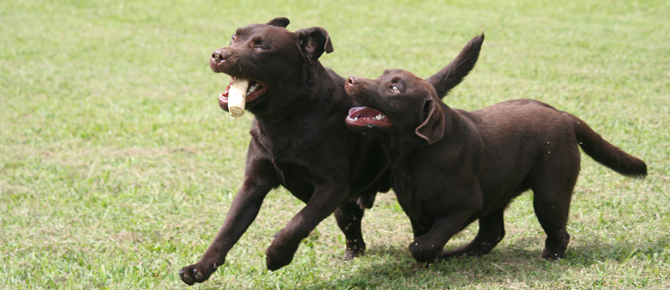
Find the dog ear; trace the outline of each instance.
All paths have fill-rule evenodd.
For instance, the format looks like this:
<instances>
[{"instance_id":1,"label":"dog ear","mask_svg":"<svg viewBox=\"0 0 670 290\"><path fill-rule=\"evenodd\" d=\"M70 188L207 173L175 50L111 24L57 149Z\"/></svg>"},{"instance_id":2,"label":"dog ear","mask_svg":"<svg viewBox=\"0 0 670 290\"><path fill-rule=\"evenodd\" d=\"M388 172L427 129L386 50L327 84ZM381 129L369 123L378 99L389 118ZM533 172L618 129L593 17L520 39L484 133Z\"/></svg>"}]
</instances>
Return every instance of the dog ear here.
<instances>
[{"instance_id":1,"label":"dog ear","mask_svg":"<svg viewBox=\"0 0 670 290\"><path fill-rule=\"evenodd\" d=\"M445 117L437 102L431 98L426 100L423 107L423 116L426 116L424 122L415 129L415 133L420 137L424 139L428 142L428 146L438 141L443 137L446 121Z\"/></svg>"},{"instance_id":2,"label":"dog ear","mask_svg":"<svg viewBox=\"0 0 670 290\"><path fill-rule=\"evenodd\" d=\"M435 74L427 79L426 80L433 85L439 98L443 98L451 89L459 84L463 79L474 67L478 59L482 44L484 40L484 32L481 35L473 38L467 43L457 57L445 67Z\"/></svg>"},{"instance_id":3,"label":"dog ear","mask_svg":"<svg viewBox=\"0 0 670 290\"><path fill-rule=\"evenodd\" d=\"M290 22L288 18L284 17L277 17L273 19L266 23L266 25L268 25L286 28L289 24Z\"/></svg>"},{"instance_id":4,"label":"dog ear","mask_svg":"<svg viewBox=\"0 0 670 290\"><path fill-rule=\"evenodd\" d=\"M298 30L295 32L298 36L299 40L299 46L303 55L308 63L311 64L317 60L324 52L329 53L333 51L333 46L327 31L320 27L313 27Z\"/></svg>"}]
</instances>

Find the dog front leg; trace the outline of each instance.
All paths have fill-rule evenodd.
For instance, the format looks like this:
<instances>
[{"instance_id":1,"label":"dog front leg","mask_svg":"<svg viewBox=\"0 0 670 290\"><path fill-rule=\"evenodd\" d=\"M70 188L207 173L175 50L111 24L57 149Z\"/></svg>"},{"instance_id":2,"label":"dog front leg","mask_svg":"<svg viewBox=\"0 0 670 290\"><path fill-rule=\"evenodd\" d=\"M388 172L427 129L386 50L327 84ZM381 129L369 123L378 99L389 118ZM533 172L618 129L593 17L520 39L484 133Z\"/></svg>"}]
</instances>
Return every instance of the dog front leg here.
<instances>
[{"instance_id":1,"label":"dog front leg","mask_svg":"<svg viewBox=\"0 0 670 290\"><path fill-rule=\"evenodd\" d=\"M260 209L263 200L269 191L273 188L279 186L279 181L273 174L273 168L270 162L269 161L251 161L245 173L245 179L242 186L236 195L227 214L223 224L214 240L206 251L202 258L195 264L182 268L179 273L181 280L189 285L206 281L225 261L225 258L228 252L248 228L256 217Z\"/></svg>"},{"instance_id":2,"label":"dog front leg","mask_svg":"<svg viewBox=\"0 0 670 290\"><path fill-rule=\"evenodd\" d=\"M475 211L456 211L437 218L427 233L415 239L409 246L409 250L416 261L423 263L430 263L435 261L442 252L443 248L450 238L460 230L464 223Z\"/></svg>"},{"instance_id":3,"label":"dog front leg","mask_svg":"<svg viewBox=\"0 0 670 290\"><path fill-rule=\"evenodd\" d=\"M326 183L316 186L314 193L304 208L295 215L287 224L284 228L275 234L275 238L266 251L266 264L268 269L274 271L290 264L298 248L301 241L308 236L311 231L323 220L335 211L341 203L345 200L349 190L347 182L339 180Z\"/></svg>"}]
</instances>

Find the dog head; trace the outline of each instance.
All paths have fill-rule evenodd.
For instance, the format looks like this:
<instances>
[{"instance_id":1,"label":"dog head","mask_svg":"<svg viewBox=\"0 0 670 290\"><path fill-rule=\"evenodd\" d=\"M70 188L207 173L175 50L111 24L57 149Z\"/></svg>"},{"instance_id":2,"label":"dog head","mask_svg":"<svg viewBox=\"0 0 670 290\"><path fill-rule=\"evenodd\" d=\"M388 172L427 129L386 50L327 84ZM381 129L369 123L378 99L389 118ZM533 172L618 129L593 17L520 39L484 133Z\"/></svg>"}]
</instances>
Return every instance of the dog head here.
<instances>
[{"instance_id":1,"label":"dog head","mask_svg":"<svg viewBox=\"0 0 670 290\"><path fill-rule=\"evenodd\" d=\"M349 128L357 131L366 130L375 130L384 134L404 136L409 135L425 140L429 145L440 140L443 136L446 120L444 113L440 107L440 100L433 85L409 72L402 70L385 70L383 74L375 80L350 76L345 85L346 92L365 107L355 107L350 110L345 122Z\"/></svg>"},{"instance_id":2,"label":"dog head","mask_svg":"<svg viewBox=\"0 0 670 290\"><path fill-rule=\"evenodd\" d=\"M272 106L273 102L281 103L280 98L292 95L292 90L299 88L305 82L305 71L318 63L318 59L324 52L329 53L334 50L327 31L319 27L306 28L291 32L286 29L289 23L288 18L278 17L265 24L253 24L237 29L233 35L229 45L218 49L213 52L210 59L210 67L214 72L227 74L231 76L231 83L236 78L245 78L250 80L246 106L251 111L260 110L264 107ZM218 100L223 110L228 110L227 99L228 87Z\"/></svg>"},{"instance_id":3,"label":"dog head","mask_svg":"<svg viewBox=\"0 0 670 290\"><path fill-rule=\"evenodd\" d=\"M483 34L470 40L455 59L442 69L426 80L420 78L409 72L401 70L385 70L381 76L374 80L351 76L345 84L345 91L364 107L355 107L350 110L345 122L350 129L358 131L377 131L391 135L406 134L421 138L430 145L440 140L443 136L447 120L444 112L441 108L441 99L454 87L460 83L476 64L484 38Z\"/></svg>"}]
</instances>

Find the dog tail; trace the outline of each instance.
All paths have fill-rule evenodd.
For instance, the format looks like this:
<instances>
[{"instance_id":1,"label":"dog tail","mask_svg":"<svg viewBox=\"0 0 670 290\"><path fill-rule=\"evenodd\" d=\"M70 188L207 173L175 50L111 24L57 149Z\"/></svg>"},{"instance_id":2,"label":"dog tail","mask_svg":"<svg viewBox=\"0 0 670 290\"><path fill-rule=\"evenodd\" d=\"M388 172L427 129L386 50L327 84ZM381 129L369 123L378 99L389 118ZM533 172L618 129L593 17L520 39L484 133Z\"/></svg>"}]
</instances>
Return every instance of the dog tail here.
<instances>
[{"instance_id":1,"label":"dog tail","mask_svg":"<svg viewBox=\"0 0 670 290\"><path fill-rule=\"evenodd\" d=\"M638 178L644 178L647 174L647 167L645 162L627 153L603 139L600 135L591 129L585 122L573 115L566 113L570 118L575 134L577 141L584 152L598 162L623 175Z\"/></svg>"},{"instance_id":2,"label":"dog tail","mask_svg":"<svg viewBox=\"0 0 670 290\"><path fill-rule=\"evenodd\" d=\"M427 79L426 80L433 85L439 98L443 98L449 91L460 83L469 73L474 67L477 61L484 39L484 32L482 34L471 39L464 47L457 57L445 67Z\"/></svg>"}]
</instances>

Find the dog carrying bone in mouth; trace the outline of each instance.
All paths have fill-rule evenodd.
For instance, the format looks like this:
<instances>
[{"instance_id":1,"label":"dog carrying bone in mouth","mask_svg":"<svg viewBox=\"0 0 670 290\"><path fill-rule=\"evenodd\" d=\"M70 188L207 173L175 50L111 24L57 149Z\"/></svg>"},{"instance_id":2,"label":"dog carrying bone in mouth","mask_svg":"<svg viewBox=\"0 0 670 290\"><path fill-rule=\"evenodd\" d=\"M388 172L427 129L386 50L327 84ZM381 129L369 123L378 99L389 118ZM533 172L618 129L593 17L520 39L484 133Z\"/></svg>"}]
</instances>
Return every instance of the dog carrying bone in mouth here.
<instances>
[{"instance_id":1,"label":"dog carrying bone in mouth","mask_svg":"<svg viewBox=\"0 0 670 290\"><path fill-rule=\"evenodd\" d=\"M245 106L246 102L247 90L249 83L249 79L234 79L230 85L228 100L229 112L234 117L240 117L244 114Z\"/></svg>"},{"instance_id":2,"label":"dog carrying bone in mouth","mask_svg":"<svg viewBox=\"0 0 670 290\"><path fill-rule=\"evenodd\" d=\"M179 270L179 277L188 285L204 282L225 263L228 254L253 222L260 211L264 200L270 191L281 186L305 204L274 236L266 251L265 263L268 269L274 271L290 264L302 242L321 222L333 215L343 235L343 260L352 260L364 254L366 246L361 225L365 210L373 206L376 193L389 191L391 181L388 160L384 155L381 141L370 136L354 132L343 126L342 118L355 103L346 93L343 86L346 80L321 64L319 60L322 55L333 51L332 41L326 29L317 26L290 31L286 28L290 21L285 17L277 17L264 24L252 24L236 29L228 45L216 49L211 55L209 64L213 72L222 73L230 77L230 84L218 98L220 107L235 116L247 111L253 115L243 179L217 235L198 261ZM469 71L472 65L457 66L458 71Z\"/></svg>"},{"instance_id":3,"label":"dog carrying bone in mouth","mask_svg":"<svg viewBox=\"0 0 670 290\"><path fill-rule=\"evenodd\" d=\"M226 89L226 91L219 96L219 104L224 110L228 110L233 117L240 117L244 115L246 104L246 102L256 98L261 95L266 91L265 87L258 82L246 78L232 77L230 83Z\"/></svg>"}]
</instances>

